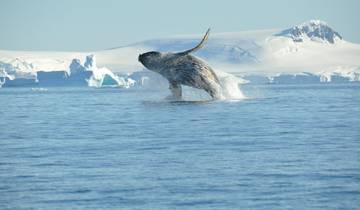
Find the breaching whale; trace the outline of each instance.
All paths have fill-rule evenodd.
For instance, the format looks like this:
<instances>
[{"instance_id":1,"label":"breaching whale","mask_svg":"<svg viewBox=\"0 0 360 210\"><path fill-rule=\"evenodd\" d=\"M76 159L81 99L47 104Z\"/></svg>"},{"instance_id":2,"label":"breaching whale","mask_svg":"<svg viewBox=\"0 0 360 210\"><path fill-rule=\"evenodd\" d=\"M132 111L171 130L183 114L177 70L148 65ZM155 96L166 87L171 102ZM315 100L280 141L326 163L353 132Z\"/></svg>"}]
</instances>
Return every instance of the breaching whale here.
<instances>
[{"instance_id":1,"label":"breaching whale","mask_svg":"<svg viewBox=\"0 0 360 210\"><path fill-rule=\"evenodd\" d=\"M208 29L205 35L199 44L193 48L185 51L176 53L168 52L161 52L153 51L144 53L139 55L138 60L149 70L159 73L169 81L169 88L171 91L173 99L181 99L182 95L182 90L181 85L183 85L205 90L213 99L217 99L221 98L221 85L217 76L210 66L204 61L193 55L192 53L202 48L209 37L210 29Z\"/></svg>"}]
</instances>

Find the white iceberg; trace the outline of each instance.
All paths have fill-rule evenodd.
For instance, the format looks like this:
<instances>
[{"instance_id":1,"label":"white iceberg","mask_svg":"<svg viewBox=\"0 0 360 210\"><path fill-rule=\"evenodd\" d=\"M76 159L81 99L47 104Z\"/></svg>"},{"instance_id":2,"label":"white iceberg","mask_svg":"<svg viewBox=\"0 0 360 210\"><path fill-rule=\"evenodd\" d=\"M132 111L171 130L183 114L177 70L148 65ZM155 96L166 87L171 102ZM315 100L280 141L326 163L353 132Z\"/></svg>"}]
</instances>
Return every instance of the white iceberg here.
<instances>
[{"instance_id":1,"label":"white iceberg","mask_svg":"<svg viewBox=\"0 0 360 210\"><path fill-rule=\"evenodd\" d=\"M98 68L96 64L96 60L94 55L88 55L84 64L83 68L87 71L92 71L92 75L88 80L88 86L93 87L119 87L128 88L135 85L135 81L129 78L125 78L114 74L112 71L105 67L99 68ZM79 69L79 67L76 68Z\"/></svg>"}]
</instances>

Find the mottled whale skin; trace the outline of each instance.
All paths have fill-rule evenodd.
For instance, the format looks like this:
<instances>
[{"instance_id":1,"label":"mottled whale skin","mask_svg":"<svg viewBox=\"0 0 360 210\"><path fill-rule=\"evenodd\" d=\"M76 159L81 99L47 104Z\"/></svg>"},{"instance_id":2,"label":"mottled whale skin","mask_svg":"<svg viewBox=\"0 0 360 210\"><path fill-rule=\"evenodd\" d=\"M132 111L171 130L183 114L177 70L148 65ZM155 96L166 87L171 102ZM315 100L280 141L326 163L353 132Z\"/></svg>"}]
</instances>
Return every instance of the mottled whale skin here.
<instances>
[{"instance_id":1,"label":"mottled whale skin","mask_svg":"<svg viewBox=\"0 0 360 210\"><path fill-rule=\"evenodd\" d=\"M149 70L159 73L169 81L169 89L171 90L173 99L182 99L182 92L181 85L184 85L199 89L205 90L213 99L217 99L221 98L221 85L218 78L210 66L200 59L193 55L190 54L202 48L209 36L210 28L206 33L201 42L195 47L187 51L176 53L166 53L153 51L142 54L139 55L138 60Z\"/></svg>"}]
</instances>

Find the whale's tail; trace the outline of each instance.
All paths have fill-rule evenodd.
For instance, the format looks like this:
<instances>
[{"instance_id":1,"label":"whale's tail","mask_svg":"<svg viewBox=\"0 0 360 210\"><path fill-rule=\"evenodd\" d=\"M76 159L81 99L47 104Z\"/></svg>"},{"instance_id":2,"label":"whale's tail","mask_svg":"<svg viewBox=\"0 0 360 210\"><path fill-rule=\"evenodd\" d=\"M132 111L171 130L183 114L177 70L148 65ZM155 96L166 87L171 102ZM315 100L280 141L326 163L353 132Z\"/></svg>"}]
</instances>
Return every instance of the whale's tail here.
<instances>
[{"instance_id":1,"label":"whale's tail","mask_svg":"<svg viewBox=\"0 0 360 210\"><path fill-rule=\"evenodd\" d=\"M201 41L198 45L191 49L187 50L186 51L177 53L179 55L186 55L196 51L200 49L204 46L205 43L208 39L210 32L210 28L209 28Z\"/></svg>"}]
</instances>

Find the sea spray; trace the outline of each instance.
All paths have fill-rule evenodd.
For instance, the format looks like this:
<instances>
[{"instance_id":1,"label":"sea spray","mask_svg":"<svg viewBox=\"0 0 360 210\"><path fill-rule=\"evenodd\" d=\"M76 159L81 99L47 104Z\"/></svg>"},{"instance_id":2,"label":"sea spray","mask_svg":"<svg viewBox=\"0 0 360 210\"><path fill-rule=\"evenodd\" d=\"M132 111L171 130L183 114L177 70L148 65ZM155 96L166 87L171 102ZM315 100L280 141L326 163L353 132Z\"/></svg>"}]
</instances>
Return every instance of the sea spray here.
<instances>
[{"instance_id":1,"label":"sea spray","mask_svg":"<svg viewBox=\"0 0 360 210\"><path fill-rule=\"evenodd\" d=\"M246 98L244 94L242 92L239 86L242 84L245 84L249 82L247 81L229 73L217 70L216 73L220 81L222 88L222 92L223 100L239 100L244 99Z\"/></svg>"}]
</instances>

